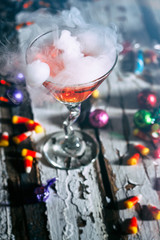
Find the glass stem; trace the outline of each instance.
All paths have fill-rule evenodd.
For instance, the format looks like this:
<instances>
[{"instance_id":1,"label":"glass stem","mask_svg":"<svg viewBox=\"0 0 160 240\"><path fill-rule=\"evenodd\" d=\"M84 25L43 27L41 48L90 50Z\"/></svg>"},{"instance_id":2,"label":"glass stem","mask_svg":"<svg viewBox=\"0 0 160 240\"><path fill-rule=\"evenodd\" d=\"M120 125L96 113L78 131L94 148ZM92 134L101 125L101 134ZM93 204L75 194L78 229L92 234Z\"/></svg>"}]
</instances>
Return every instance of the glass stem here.
<instances>
[{"instance_id":1,"label":"glass stem","mask_svg":"<svg viewBox=\"0 0 160 240\"><path fill-rule=\"evenodd\" d=\"M81 109L81 105L80 103L72 105L66 104L66 106L70 112L68 117L63 123L63 127L65 135L65 139L63 143L63 149L71 156L77 156L82 155L82 152L84 152L84 145L83 141L76 136L73 129L72 124L76 121L80 114Z\"/></svg>"},{"instance_id":2,"label":"glass stem","mask_svg":"<svg viewBox=\"0 0 160 240\"><path fill-rule=\"evenodd\" d=\"M70 112L68 117L63 123L63 128L65 133L65 137L66 139L73 135L74 133L72 125L77 119L79 117L81 109L81 104L72 105L66 104L66 106L69 111Z\"/></svg>"}]
</instances>

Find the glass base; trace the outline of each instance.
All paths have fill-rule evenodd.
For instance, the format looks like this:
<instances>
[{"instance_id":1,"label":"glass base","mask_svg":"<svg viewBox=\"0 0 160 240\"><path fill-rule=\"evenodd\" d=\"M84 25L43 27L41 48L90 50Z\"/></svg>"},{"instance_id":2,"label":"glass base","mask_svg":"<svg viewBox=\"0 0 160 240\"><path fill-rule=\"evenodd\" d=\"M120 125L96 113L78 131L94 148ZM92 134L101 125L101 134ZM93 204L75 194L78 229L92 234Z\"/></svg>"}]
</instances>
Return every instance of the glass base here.
<instances>
[{"instance_id":1,"label":"glass base","mask_svg":"<svg viewBox=\"0 0 160 240\"><path fill-rule=\"evenodd\" d=\"M70 156L62 147L62 142L64 142L65 134L64 136L64 131L62 131L56 132L49 136L48 137L45 142L43 148L43 153L48 162L54 167L60 169L64 169L66 170L79 168L83 167L96 160L97 157L99 152L99 149L97 141L91 136L88 134L82 131L76 130L74 130L76 136L80 138L82 141L84 147L85 145L85 150L82 155L78 156Z\"/></svg>"}]
</instances>

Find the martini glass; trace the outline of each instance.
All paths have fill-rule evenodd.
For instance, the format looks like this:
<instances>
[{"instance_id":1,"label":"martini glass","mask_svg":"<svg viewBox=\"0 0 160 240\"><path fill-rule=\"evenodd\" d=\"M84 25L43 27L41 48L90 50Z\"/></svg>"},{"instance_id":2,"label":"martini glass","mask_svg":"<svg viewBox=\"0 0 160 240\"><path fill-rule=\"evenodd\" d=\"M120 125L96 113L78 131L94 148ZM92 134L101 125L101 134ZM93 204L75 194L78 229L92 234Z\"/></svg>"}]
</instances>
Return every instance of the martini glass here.
<instances>
[{"instance_id":1,"label":"martini glass","mask_svg":"<svg viewBox=\"0 0 160 240\"><path fill-rule=\"evenodd\" d=\"M42 149L44 156L52 166L59 169L63 169L67 170L72 169L83 167L96 160L99 152L98 144L95 138L89 134L83 131L77 129L73 130L73 124L79 116L81 111L81 103L87 99L92 93L109 75L113 69L116 64L118 56L117 56L116 52L114 60L110 68L104 75L90 81L83 83L74 82L66 84L62 82L58 82L54 81L54 78L58 72L62 71L64 67L61 57L62 51L56 48L54 44L58 36L56 31L49 31L40 35L33 40L27 49L26 54L26 60L27 64L33 63L33 61L39 60L48 64L50 68L50 75L47 80L42 83L44 87L48 89L49 93L57 100L65 105L69 111L69 115L67 119L63 122L63 130L51 134L46 137L43 145Z\"/></svg>"}]
</instances>

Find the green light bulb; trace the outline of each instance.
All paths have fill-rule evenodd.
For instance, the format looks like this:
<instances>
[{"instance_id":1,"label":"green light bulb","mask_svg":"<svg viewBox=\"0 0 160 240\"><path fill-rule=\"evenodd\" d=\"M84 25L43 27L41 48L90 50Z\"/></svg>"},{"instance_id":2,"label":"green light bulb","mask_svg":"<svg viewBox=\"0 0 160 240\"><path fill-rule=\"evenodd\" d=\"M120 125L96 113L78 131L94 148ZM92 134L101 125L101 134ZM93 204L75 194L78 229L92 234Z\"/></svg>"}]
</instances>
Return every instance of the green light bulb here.
<instances>
[{"instance_id":1,"label":"green light bulb","mask_svg":"<svg viewBox=\"0 0 160 240\"><path fill-rule=\"evenodd\" d=\"M145 110L142 109L142 110L137 111L134 116L134 121L135 125L139 128L145 128L151 125L152 123L152 115L149 111Z\"/></svg>"}]
</instances>

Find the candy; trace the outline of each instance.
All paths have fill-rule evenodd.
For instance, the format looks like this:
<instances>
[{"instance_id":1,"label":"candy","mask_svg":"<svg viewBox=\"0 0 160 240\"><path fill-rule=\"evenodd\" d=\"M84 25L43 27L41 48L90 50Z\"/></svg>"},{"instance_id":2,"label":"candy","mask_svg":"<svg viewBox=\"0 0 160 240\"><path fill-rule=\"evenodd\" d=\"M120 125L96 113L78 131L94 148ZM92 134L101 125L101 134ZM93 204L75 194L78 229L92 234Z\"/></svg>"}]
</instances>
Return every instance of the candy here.
<instances>
[{"instance_id":1,"label":"candy","mask_svg":"<svg viewBox=\"0 0 160 240\"><path fill-rule=\"evenodd\" d=\"M50 194L49 189L49 187L53 185L56 181L56 178L52 178L54 179L49 180L45 186L42 185L42 186L35 188L35 191L34 192L36 196L38 201L41 202L45 202L48 198Z\"/></svg>"},{"instance_id":2,"label":"candy","mask_svg":"<svg viewBox=\"0 0 160 240\"><path fill-rule=\"evenodd\" d=\"M32 156L34 158L41 158L42 156L42 154L38 152L24 148L23 150L22 148L21 154L23 157L26 156Z\"/></svg>"},{"instance_id":3,"label":"candy","mask_svg":"<svg viewBox=\"0 0 160 240\"><path fill-rule=\"evenodd\" d=\"M89 121L92 126L98 128L104 127L108 122L109 121L109 117L107 113L106 112L106 111L99 109L97 109L93 111L89 114Z\"/></svg>"},{"instance_id":4,"label":"candy","mask_svg":"<svg viewBox=\"0 0 160 240\"><path fill-rule=\"evenodd\" d=\"M39 1L39 5L49 8L50 7L50 3L46 3L45 1Z\"/></svg>"},{"instance_id":5,"label":"candy","mask_svg":"<svg viewBox=\"0 0 160 240\"><path fill-rule=\"evenodd\" d=\"M159 143L160 137L160 130L159 125L160 124L156 123L152 125L150 133L151 138L153 143L155 144Z\"/></svg>"},{"instance_id":6,"label":"candy","mask_svg":"<svg viewBox=\"0 0 160 240\"><path fill-rule=\"evenodd\" d=\"M141 194L140 196L135 196L130 198L125 201L124 202L124 206L127 208L132 208L135 204L139 202L141 198Z\"/></svg>"},{"instance_id":7,"label":"candy","mask_svg":"<svg viewBox=\"0 0 160 240\"><path fill-rule=\"evenodd\" d=\"M10 86L11 84L6 81L7 80L1 79L0 82L1 86L2 85Z\"/></svg>"},{"instance_id":8,"label":"candy","mask_svg":"<svg viewBox=\"0 0 160 240\"><path fill-rule=\"evenodd\" d=\"M16 115L15 114L12 118L12 123L15 124L21 124L26 122L30 120L29 118L24 117Z\"/></svg>"},{"instance_id":9,"label":"candy","mask_svg":"<svg viewBox=\"0 0 160 240\"><path fill-rule=\"evenodd\" d=\"M3 132L1 138L1 139L9 141L9 136L8 132Z\"/></svg>"},{"instance_id":10,"label":"candy","mask_svg":"<svg viewBox=\"0 0 160 240\"><path fill-rule=\"evenodd\" d=\"M23 133L19 135L15 136L12 138L14 143L18 144L25 140L26 139L31 135L31 131L29 131L24 133Z\"/></svg>"},{"instance_id":11,"label":"candy","mask_svg":"<svg viewBox=\"0 0 160 240\"><path fill-rule=\"evenodd\" d=\"M143 109L138 111L134 114L134 121L135 125L139 128L145 128L149 126L153 123L152 114L148 111Z\"/></svg>"},{"instance_id":12,"label":"candy","mask_svg":"<svg viewBox=\"0 0 160 240\"><path fill-rule=\"evenodd\" d=\"M151 137L155 140L158 139L158 141L160 136L159 132L155 131L153 131L150 133Z\"/></svg>"},{"instance_id":13,"label":"candy","mask_svg":"<svg viewBox=\"0 0 160 240\"><path fill-rule=\"evenodd\" d=\"M29 1L24 3L23 6L24 9L26 9L30 7L33 3L33 1L29 0Z\"/></svg>"},{"instance_id":14,"label":"candy","mask_svg":"<svg viewBox=\"0 0 160 240\"><path fill-rule=\"evenodd\" d=\"M12 123L15 124L25 124L26 127L28 131L33 131L33 129L36 133L40 133L44 131L43 127L37 122L34 121L28 118L20 116L14 115L12 118Z\"/></svg>"},{"instance_id":15,"label":"candy","mask_svg":"<svg viewBox=\"0 0 160 240\"><path fill-rule=\"evenodd\" d=\"M29 22L24 22L17 25L16 24L16 28L15 26L16 30L19 30L24 27L29 26L35 23L32 21L27 21Z\"/></svg>"},{"instance_id":16,"label":"candy","mask_svg":"<svg viewBox=\"0 0 160 240\"><path fill-rule=\"evenodd\" d=\"M160 209L159 209L156 207L152 205L149 205L148 208L151 213L153 218L156 220L160 220Z\"/></svg>"},{"instance_id":17,"label":"candy","mask_svg":"<svg viewBox=\"0 0 160 240\"><path fill-rule=\"evenodd\" d=\"M26 173L30 173L32 168L33 161L33 157L31 156L25 156L24 159L24 165L25 171Z\"/></svg>"},{"instance_id":18,"label":"candy","mask_svg":"<svg viewBox=\"0 0 160 240\"><path fill-rule=\"evenodd\" d=\"M36 133L40 133L44 131L43 127L38 123L33 121L34 120L30 120L26 122L25 123L25 124L28 130L33 131L33 129Z\"/></svg>"},{"instance_id":19,"label":"candy","mask_svg":"<svg viewBox=\"0 0 160 240\"><path fill-rule=\"evenodd\" d=\"M5 97L1 96L0 97L0 102L7 102L5 103L9 102L9 99Z\"/></svg>"},{"instance_id":20,"label":"candy","mask_svg":"<svg viewBox=\"0 0 160 240\"><path fill-rule=\"evenodd\" d=\"M159 137L157 138L152 138L152 141L154 145L155 145L159 144L160 138Z\"/></svg>"},{"instance_id":21,"label":"candy","mask_svg":"<svg viewBox=\"0 0 160 240\"><path fill-rule=\"evenodd\" d=\"M140 144L134 146L136 150L138 150L139 151L141 155L145 156L149 154L150 150L150 149Z\"/></svg>"},{"instance_id":22,"label":"candy","mask_svg":"<svg viewBox=\"0 0 160 240\"><path fill-rule=\"evenodd\" d=\"M43 186L40 187L37 187L34 192L36 196L38 201L41 202L46 202L46 201L48 198L50 194L49 190L47 190L49 189Z\"/></svg>"},{"instance_id":23,"label":"candy","mask_svg":"<svg viewBox=\"0 0 160 240\"><path fill-rule=\"evenodd\" d=\"M8 132L3 132L0 139L0 147L5 147L9 146L9 136Z\"/></svg>"},{"instance_id":24,"label":"candy","mask_svg":"<svg viewBox=\"0 0 160 240\"><path fill-rule=\"evenodd\" d=\"M155 107L157 103L157 97L155 92L149 90L145 90L139 93L137 99L138 97L138 103L140 108L147 109L151 109Z\"/></svg>"},{"instance_id":25,"label":"candy","mask_svg":"<svg viewBox=\"0 0 160 240\"><path fill-rule=\"evenodd\" d=\"M126 231L128 234L136 234L138 231L138 226L137 219L134 215L134 217L132 217L129 221Z\"/></svg>"},{"instance_id":26,"label":"candy","mask_svg":"<svg viewBox=\"0 0 160 240\"><path fill-rule=\"evenodd\" d=\"M127 160L127 164L130 165L136 165L138 162L140 158L140 154L138 153L134 153L136 154L132 154L134 155L132 156Z\"/></svg>"},{"instance_id":27,"label":"candy","mask_svg":"<svg viewBox=\"0 0 160 240\"><path fill-rule=\"evenodd\" d=\"M158 62L157 55L154 51L150 50L145 50L144 54L144 58L145 64L149 64L152 63L157 64Z\"/></svg>"},{"instance_id":28,"label":"candy","mask_svg":"<svg viewBox=\"0 0 160 240\"><path fill-rule=\"evenodd\" d=\"M151 140L148 135L147 135L143 132L137 128L136 127L133 131L133 135L140 138L141 139L146 141L150 141Z\"/></svg>"}]
</instances>

